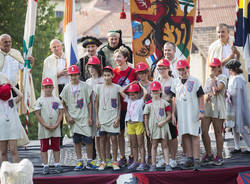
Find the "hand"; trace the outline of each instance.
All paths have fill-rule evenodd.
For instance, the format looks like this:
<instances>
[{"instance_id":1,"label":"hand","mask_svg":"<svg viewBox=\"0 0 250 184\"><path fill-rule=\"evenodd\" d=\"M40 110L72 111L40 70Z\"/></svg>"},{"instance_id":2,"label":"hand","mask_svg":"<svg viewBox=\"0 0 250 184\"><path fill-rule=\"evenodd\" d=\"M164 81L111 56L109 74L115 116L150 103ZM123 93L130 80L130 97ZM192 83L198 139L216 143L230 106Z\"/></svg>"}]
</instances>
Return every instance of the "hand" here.
<instances>
[{"instance_id":1,"label":"hand","mask_svg":"<svg viewBox=\"0 0 250 184\"><path fill-rule=\"evenodd\" d=\"M176 114L172 114L172 123L175 127L177 124L177 123L175 115Z\"/></svg>"},{"instance_id":2,"label":"hand","mask_svg":"<svg viewBox=\"0 0 250 184\"><path fill-rule=\"evenodd\" d=\"M58 71L57 77L66 76L68 75L66 67L65 69L59 72Z\"/></svg>"},{"instance_id":3,"label":"hand","mask_svg":"<svg viewBox=\"0 0 250 184\"><path fill-rule=\"evenodd\" d=\"M66 115L66 119L69 125L70 123L71 125L75 123L75 122L71 116L69 114L67 117Z\"/></svg>"},{"instance_id":4,"label":"hand","mask_svg":"<svg viewBox=\"0 0 250 184\"><path fill-rule=\"evenodd\" d=\"M217 95L218 91L217 87L212 87L213 94L216 95Z\"/></svg>"},{"instance_id":5,"label":"hand","mask_svg":"<svg viewBox=\"0 0 250 184\"><path fill-rule=\"evenodd\" d=\"M96 127L99 129L101 126L99 120L97 118L96 123Z\"/></svg>"},{"instance_id":6,"label":"hand","mask_svg":"<svg viewBox=\"0 0 250 184\"><path fill-rule=\"evenodd\" d=\"M118 128L120 124L120 118L117 118L114 123L113 127L116 128Z\"/></svg>"},{"instance_id":7,"label":"hand","mask_svg":"<svg viewBox=\"0 0 250 184\"><path fill-rule=\"evenodd\" d=\"M160 121L162 122L157 123L157 126L161 128L162 127L164 126L166 122L164 121Z\"/></svg>"},{"instance_id":8,"label":"hand","mask_svg":"<svg viewBox=\"0 0 250 184\"><path fill-rule=\"evenodd\" d=\"M93 123L91 118L88 118L88 124L91 128L93 124Z\"/></svg>"},{"instance_id":9,"label":"hand","mask_svg":"<svg viewBox=\"0 0 250 184\"><path fill-rule=\"evenodd\" d=\"M209 93L206 95L205 96L205 101L208 102L211 100L212 95Z\"/></svg>"},{"instance_id":10,"label":"hand","mask_svg":"<svg viewBox=\"0 0 250 184\"><path fill-rule=\"evenodd\" d=\"M150 132L147 128L146 133L148 137L151 137Z\"/></svg>"},{"instance_id":11,"label":"hand","mask_svg":"<svg viewBox=\"0 0 250 184\"><path fill-rule=\"evenodd\" d=\"M34 57L33 56L29 56L28 58L27 56L27 60L30 60L30 64L33 65L34 63Z\"/></svg>"},{"instance_id":12,"label":"hand","mask_svg":"<svg viewBox=\"0 0 250 184\"><path fill-rule=\"evenodd\" d=\"M200 120L204 118L204 113L199 112L198 120Z\"/></svg>"}]
</instances>

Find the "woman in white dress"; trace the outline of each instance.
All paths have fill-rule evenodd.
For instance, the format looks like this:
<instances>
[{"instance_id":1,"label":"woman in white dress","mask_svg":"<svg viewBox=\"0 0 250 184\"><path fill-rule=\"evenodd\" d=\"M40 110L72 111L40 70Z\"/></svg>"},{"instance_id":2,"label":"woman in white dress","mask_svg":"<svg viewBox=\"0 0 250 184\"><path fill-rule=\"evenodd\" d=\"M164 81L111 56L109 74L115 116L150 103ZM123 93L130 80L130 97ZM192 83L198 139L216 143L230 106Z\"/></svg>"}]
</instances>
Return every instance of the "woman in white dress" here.
<instances>
[{"instance_id":1,"label":"woman in white dress","mask_svg":"<svg viewBox=\"0 0 250 184\"><path fill-rule=\"evenodd\" d=\"M21 123L18 114L17 110L16 105L22 98L22 94L15 86L11 84L7 78L2 74L0 74L0 128L1 126L0 133L0 149L1 157L2 161L8 161L8 146L12 157L12 161L15 163L19 162L19 158L17 148L17 140L22 138L21 129ZM12 97L11 88L14 90L17 95L18 96L14 98Z\"/></svg>"}]
</instances>

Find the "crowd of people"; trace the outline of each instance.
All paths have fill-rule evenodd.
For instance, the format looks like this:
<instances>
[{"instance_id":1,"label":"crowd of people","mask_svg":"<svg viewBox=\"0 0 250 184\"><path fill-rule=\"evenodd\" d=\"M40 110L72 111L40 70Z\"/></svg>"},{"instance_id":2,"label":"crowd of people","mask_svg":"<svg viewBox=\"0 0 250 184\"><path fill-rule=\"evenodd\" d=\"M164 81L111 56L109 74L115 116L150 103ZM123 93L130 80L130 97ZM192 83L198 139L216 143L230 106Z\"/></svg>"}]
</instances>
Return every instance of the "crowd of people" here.
<instances>
[{"instance_id":1,"label":"crowd of people","mask_svg":"<svg viewBox=\"0 0 250 184\"><path fill-rule=\"evenodd\" d=\"M250 116L247 83L242 74L239 51L230 43L229 30L227 24L220 24L217 28L218 39L210 46L209 51L207 78L204 87L199 80L191 75L189 61L175 58L176 46L173 42L166 42L163 50L164 56L158 63L153 74L145 61L141 61L133 67L133 57L131 49L122 42L121 31L110 31L107 36L108 43L102 46L102 42L97 38L90 36L82 37L81 42L87 53L74 65L68 66L64 55L61 40L53 39L50 44L52 54L45 59L42 74L42 88L41 95L34 104L34 109L38 124L38 138L41 144L41 153L43 165L43 174L49 174L48 155L48 150L52 148L54 156L56 172L61 173L62 169L60 162L60 147L63 143L62 131L63 119L65 118L72 134L77 162L74 170L91 169L104 170L109 167L118 170L122 167L126 167L130 170L145 171L149 166L149 171L156 171L158 166L165 166L165 171L170 171L177 166L176 156L178 147L178 137L181 142L182 150L182 158L179 162L182 168L187 169L199 170L201 165L213 164L219 166L223 164L223 127L232 128L234 136L235 148L232 153L242 152L239 142L241 134L247 146L246 154L250 154ZM18 89L16 81L18 71L23 69L23 65L17 58L10 54L11 46L11 37L6 34L0 36L0 86L0 124L2 128L0 134L0 149L2 161L7 161L8 144L14 162L18 162L17 140L21 138L19 128L20 122L17 111L17 103L22 98L22 94ZM216 142L216 150L213 155L209 133L210 124L213 125ZM130 148L130 155L125 155L125 131L126 127ZM161 143L163 159L156 161L158 143ZM200 160L200 133L206 153ZM83 161L82 145L86 146L87 162ZM34 58L31 56L30 60L34 63ZM118 161L118 150L120 157Z\"/></svg>"}]
</instances>

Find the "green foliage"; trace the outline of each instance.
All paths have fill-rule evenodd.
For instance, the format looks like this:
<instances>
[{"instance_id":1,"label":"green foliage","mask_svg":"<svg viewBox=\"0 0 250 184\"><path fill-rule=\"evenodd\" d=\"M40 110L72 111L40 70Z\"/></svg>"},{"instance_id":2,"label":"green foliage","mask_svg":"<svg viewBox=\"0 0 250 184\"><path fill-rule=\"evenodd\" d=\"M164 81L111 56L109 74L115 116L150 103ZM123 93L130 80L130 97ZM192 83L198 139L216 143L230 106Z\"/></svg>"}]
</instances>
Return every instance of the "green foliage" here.
<instances>
[{"instance_id":1,"label":"green foliage","mask_svg":"<svg viewBox=\"0 0 250 184\"><path fill-rule=\"evenodd\" d=\"M56 17L54 9L55 9L55 5L52 5L49 0L38 0L38 9L36 27L35 40L33 48L33 55L35 59L35 63L32 69L33 82L34 82L36 98L40 96L41 85L42 69L44 60L50 53L49 42L54 38L58 38L62 37L62 36L59 30L59 24L63 18ZM0 34L7 33L12 37L12 47L17 49L22 52L24 29L27 4L27 0L0 0L0 19L1 17L0 26ZM30 130L29 135L30 139L37 139L37 122L34 113L30 113L29 130ZM25 124L25 117L21 116L22 123Z\"/></svg>"}]
</instances>

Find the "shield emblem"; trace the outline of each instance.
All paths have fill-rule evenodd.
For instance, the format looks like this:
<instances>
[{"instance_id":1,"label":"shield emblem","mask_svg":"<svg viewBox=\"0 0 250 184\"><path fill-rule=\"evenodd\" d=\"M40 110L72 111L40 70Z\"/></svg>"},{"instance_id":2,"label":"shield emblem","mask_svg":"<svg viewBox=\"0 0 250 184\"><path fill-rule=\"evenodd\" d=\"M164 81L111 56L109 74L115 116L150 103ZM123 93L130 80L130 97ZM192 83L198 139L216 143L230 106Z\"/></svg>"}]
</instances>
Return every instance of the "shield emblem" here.
<instances>
[{"instance_id":1,"label":"shield emblem","mask_svg":"<svg viewBox=\"0 0 250 184\"><path fill-rule=\"evenodd\" d=\"M52 108L55 110L57 110L59 105L59 103L55 102L52 103Z\"/></svg>"},{"instance_id":2,"label":"shield emblem","mask_svg":"<svg viewBox=\"0 0 250 184\"><path fill-rule=\"evenodd\" d=\"M83 99L79 99L78 101L77 99L77 104L78 108L82 109L84 104L83 101Z\"/></svg>"},{"instance_id":3,"label":"shield emblem","mask_svg":"<svg viewBox=\"0 0 250 184\"><path fill-rule=\"evenodd\" d=\"M165 86L164 88L164 92L165 94L169 94L171 87L169 86Z\"/></svg>"},{"instance_id":4,"label":"shield emblem","mask_svg":"<svg viewBox=\"0 0 250 184\"><path fill-rule=\"evenodd\" d=\"M117 106L117 99L113 98L111 100L111 105L113 108L117 108L118 104Z\"/></svg>"},{"instance_id":5,"label":"shield emblem","mask_svg":"<svg viewBox=\"0 0 250 184\"><path fill-rule=\"evenodd\" d=\"M11 100L8 101L8 104L10 108L13 108L14 107L14 103L12 98Z\"/></svg>"},{"instance_id":6,"label":"shield emblem","mask_svg":"<svg viewBox=\"0 0 250 184\"><path fill-rule=\"evenodd\" d=\"M159 110L159 114L160 116L164 116L164 108L160 108Z\"/></svg>"},{"instance_id":7,"label":"shield emblem","mask_svg":"<svg viewBox=\"0 0 250 184\"><path fill-rule=\"evenodd\" d=\"M188 92L192 92L194 84L194 81L188 81L187 84L187 90Z\"/></svg>"}]
</instances>

